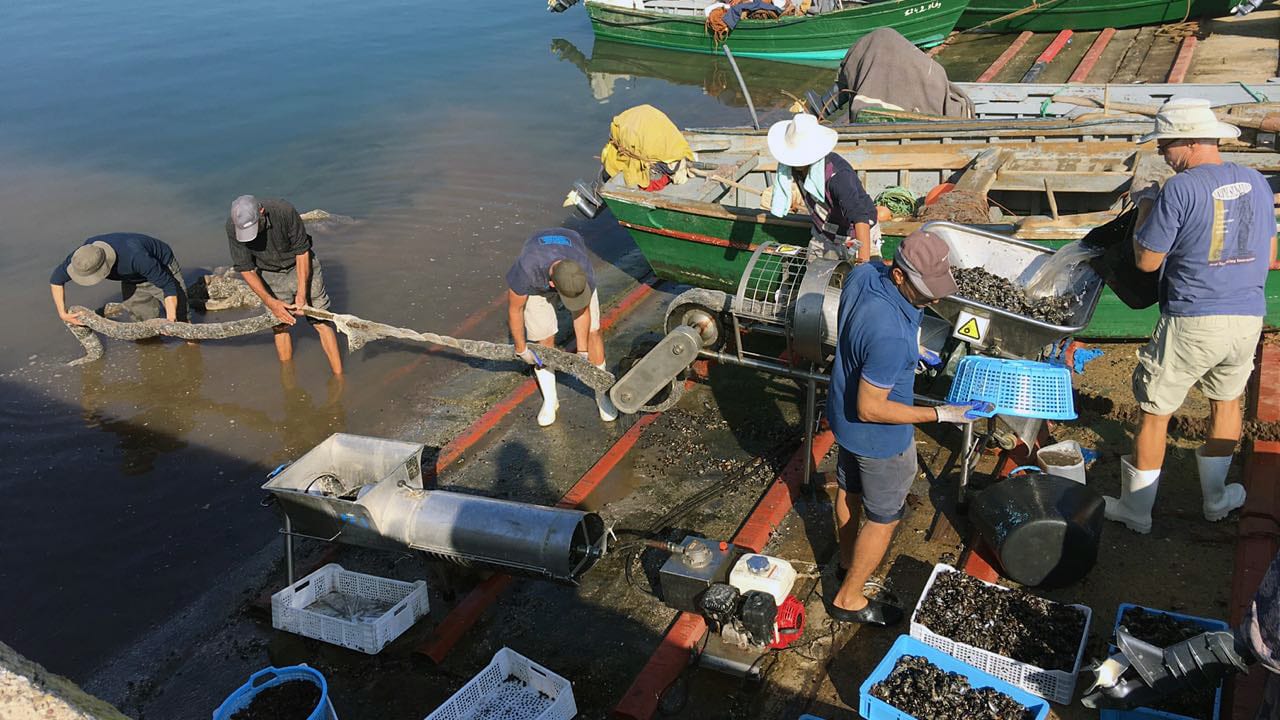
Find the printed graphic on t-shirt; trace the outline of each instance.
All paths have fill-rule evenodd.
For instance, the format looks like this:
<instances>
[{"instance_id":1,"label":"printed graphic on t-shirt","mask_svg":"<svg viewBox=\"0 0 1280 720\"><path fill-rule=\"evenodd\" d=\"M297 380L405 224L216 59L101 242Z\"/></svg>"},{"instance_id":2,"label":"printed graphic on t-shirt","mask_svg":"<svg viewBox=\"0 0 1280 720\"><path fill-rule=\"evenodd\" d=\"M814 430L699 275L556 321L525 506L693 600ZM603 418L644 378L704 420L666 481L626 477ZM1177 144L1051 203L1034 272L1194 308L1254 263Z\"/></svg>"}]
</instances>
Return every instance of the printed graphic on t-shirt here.
<instances>
[{"instance_id":1,"label":"printed graphic on t-shirt","mask_svg":"<svg viewBox=\"0 0 1280 720\"><path fill-rule=\"evenodd\" d=\"M568 238L562 235L546 235L538 237L541 245L553 245L570 246L571 242Z\"/></svg>"},{"instance_id":2,"label":"printed graphic on t-shirt","mask_svg":"<svg viewBox=\"0 0 1280 720\"><path fill-rule=\"evenodd\" d=\"M1256 199L1252 193L1252 185L1247 182L1237 182L1220 186L1212 192L1213 204L1213 213L1208 261L1210 268L1255 261L1256 255L1249 249L1254 211L1253 203Z\"/></svg>"}]
</instances>

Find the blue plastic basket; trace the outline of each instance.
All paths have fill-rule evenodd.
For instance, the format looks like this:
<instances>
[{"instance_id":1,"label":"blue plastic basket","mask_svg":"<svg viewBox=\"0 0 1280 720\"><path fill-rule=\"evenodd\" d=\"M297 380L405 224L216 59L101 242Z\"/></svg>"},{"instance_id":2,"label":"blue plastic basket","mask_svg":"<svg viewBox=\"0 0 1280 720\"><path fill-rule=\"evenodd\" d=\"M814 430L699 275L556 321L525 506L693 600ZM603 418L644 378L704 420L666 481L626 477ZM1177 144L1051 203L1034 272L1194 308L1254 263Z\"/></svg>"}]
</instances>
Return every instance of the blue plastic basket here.
<instances>
[{"instance_id":1,"label":"blue plastic basket","mask_svg":"<svg viewBox=\"0 0 1280 720\"><path fill-rule=\"evenodd\" d=\"M338 720L328 696L326 680L322 674L304 664L280 668L268 667L253 674L246 683L232 693L213 713L213 720L228 720L239 711L249 706L257 694L270 687L291 681L303 680L311 682L320 688L320 698L316 707L304 720Z\"/></svg>"},{"instance_id":2,"label":"blue plastic basket","mask_svg":"<svg viewBox=\"0 0 1280 720\"><path fill-rule=\"evenodd\" d=\"M1109 709L1100 710L1100 720L1195 720L1187 716L1143 707L1125 711ZM1137 607L1149 612L1161 614L1200 625L1207 631L1229 630L1229 625L1223 621L1193 616L1126 603L1122 603L1117 612L1114 627L1118 627L1126 610ZM1222 689L1219 685L1214 702L1212 720L1218 720L1220 712ZM1109 647L1109 653L1114 653L1116 649L1112 643Z\"/></svg>"},{"instance_id":3,"label":"blue plastic basket","mask_svg":"<svg viewBox=\"0 0 1280 720\"><path fill-rule=\"evenodd\" d=\"M989 403L994 407L988 411L974 413L987 417L995 414L1052 420L1076 420L1071 379L1071 372L1068 368L1035 361L997 358L971 355L961 359L946 400L953 404L965 404L977 401Z\"/></svg>"},{"instance_id":4,"label":"blue plastic basket","mask_svg":"<svg viewBox=\"0 0 1280 720\"><path fill-rule=\"evenodd\" d=\"M976 668L963 663L948 655L907 635L902 635L895 642L888 652L860 687L860 700L859 713L867 720L917 720L910 715L871 695L872 686L884 679L891 673L900 657L905 656L923 657L943 670L965 676L973 688L990 687L1011 697L1034 713L1034 720L1045 720L1049 711L1049 702Z\"/></svg>"}]
</instances>

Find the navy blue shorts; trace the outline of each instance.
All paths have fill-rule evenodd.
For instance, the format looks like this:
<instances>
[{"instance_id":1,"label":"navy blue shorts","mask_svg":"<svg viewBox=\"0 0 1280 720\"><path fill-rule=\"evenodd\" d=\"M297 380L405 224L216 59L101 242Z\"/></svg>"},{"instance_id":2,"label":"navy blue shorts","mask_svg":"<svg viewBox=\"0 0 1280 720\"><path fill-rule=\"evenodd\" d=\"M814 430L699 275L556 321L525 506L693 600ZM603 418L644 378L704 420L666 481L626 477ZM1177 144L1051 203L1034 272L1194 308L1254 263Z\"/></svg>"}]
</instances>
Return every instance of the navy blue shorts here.
<instances>
[{"instance_id":1,"label":"navy blue shorts","mask_svg":"<svg viewBox=\"0 0 1280 720\"><path fill-rule=\"evenodd\" d=\"M837 480L839 487L849 493L860 495L867 520L883 524L895 522L902 517L906 497L918 471L916 446L913 441L906 450L897 455L886 458L875 458L859 456L840 446L837 464Z\"/></svg>"}]
</instances>

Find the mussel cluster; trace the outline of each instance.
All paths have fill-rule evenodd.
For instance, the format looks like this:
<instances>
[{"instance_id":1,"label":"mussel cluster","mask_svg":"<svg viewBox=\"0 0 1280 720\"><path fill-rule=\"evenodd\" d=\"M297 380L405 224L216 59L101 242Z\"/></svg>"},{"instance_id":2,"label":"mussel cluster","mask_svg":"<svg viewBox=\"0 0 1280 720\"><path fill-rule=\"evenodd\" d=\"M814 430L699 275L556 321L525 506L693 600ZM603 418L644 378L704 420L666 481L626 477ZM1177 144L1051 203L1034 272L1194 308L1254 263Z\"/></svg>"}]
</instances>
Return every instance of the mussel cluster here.
<instances>
[{"instance_id":1,"label":"mussel cluster","mask_svg":"<svg viewBox=\"0 0 1280 720\"><path fill-rule=\"evenodd\" d=\"M968 268L953 268L953 275L957 283L959 296L1054 325L1061 325L1071 318L1073 297L1068 296L1055 296L1038 299L1029 298L1024 291L1007 279L993 274L980 267Z\"/></svg>"},{"instance_id":2,"label":"mussel cluster","mask_svg":"<svg viewBox=\"0 0 1280 720\"><path fill-rule=\"evenodd\" d=\"M916 718L928 718L932 720L1025 720L1034 716L1032 712L1009 696L992 688L973 689L965 677L943 670L922 657L903 656L897 662L893 670L884 680L873 685L870 691L873 696Z\"/></svg>"},{"instance_id":3,"label":"mussel cluster","mask_svg":"<svg viewBox=\"0 0 1280 720\"><path fill-rule=\"evenodd\" d=\"M1160 648L1167 647L1205 632L1206 628L1192 622L1161 613L1150 612L1138 607L1127 608L1121 618L1120 625L1136 638ZM1190 688L1166 697L1152 705L1153 709L1193 718L1209 718L1213 716L1215 688Z\"/></svg>"},{"instance_id":4,"label":"mussel cluster","mask_svg":"<svg viewBox=\"0 0 1280 720\"><path fill-rule=\"evenodd\" d=\"M992 587L962 572L948 571L937 575L915 619L938 635L1048 670L1072 671L1084 631L1085 617L1077 608L1051 602L1021 590L1008 590Z\"/></svg>"}]
</instances>

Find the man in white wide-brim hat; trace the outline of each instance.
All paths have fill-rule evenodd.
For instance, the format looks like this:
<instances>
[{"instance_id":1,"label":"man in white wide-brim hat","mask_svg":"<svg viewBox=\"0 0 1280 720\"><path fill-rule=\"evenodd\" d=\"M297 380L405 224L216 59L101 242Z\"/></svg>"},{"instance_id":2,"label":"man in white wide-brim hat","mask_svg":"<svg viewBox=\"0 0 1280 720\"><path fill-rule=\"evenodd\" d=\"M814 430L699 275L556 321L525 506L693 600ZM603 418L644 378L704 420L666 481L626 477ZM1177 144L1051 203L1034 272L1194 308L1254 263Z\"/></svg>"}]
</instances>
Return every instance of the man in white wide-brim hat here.
<instances>
[{"instance_id":1,"label":"man in white wide-brim hat","mask_svg":"<svg viewBox=\"0 0 1280 720\"><path fill-rule=\"evenodd\" d=\"M838 137L836 131L820 125L816 117L808 114L796 114L792 120L777 122L768 132L768 148L778 164L777 179L773 186L770 204L770 213L781 218L790 212L793 188L797 187L813 223L810 256L867 260L874 254L879 255L879 233L874 202L865 190L849 163L834 152Z\"/></svg>"},{"instance_id":2,"label":"man in white wide-brim hat","mask_svg":"<svg viewBox=\"0 0 1280 720\"><path fill-rule=\"evenodd\" d=\"M1156 140L1158 151L1176 174L1164 184L1134 236L1135 265L1142 271L1160 271L1160 318L1147 345L1139 351L1132 384L1141 412L1131 455L1121 458L1121 496L1106 498L1105 516L1143 534L1149 532L1164 457L1170 416L1180 408L1190 388L1197 383L1211 405L1207 441L1195 452L1206 520L1217 522L1245 503L1245 488L1225 482L1242 426L1241 398L1253 368L1253 359L1266 311L1265 280L1276 251L1274 198L1266 180L1257 170L1222 161L1218 141L1238 137L1238 128L1219 121L1207 100L1184 98L1165 102L1155 118L1155 129L1141 140Z\"/></svg>"}]
</instances>

